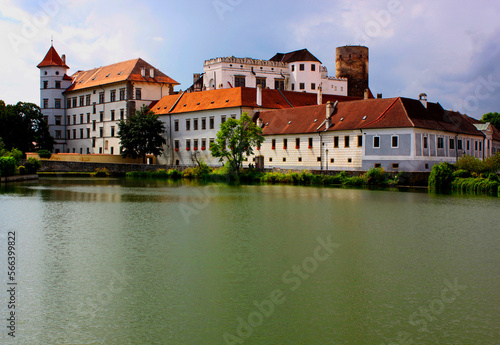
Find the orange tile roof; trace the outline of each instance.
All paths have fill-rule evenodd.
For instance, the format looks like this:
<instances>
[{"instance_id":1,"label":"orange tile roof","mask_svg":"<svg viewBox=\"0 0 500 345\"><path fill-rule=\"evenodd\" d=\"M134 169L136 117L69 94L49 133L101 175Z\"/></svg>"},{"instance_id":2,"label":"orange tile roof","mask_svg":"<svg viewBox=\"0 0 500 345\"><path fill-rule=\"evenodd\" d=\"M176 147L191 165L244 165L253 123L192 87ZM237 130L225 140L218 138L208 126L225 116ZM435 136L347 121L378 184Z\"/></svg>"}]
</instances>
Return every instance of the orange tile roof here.
<instances>
[{"instance_id":1,"label":"orange tile roof","mask_svg":"<svg viewBox=\"0 0 500 345\"><path fill-rule=\"evenodd\" d=\"M65 67L65 68L69 69L69 68L63 61L53 46L51 46L51 47L42 61L42 62L37 65L38 68L42 67L55 66Z\"/></svg>"},{"instance_id":2,"label":"orange tile roof","mask_svg":"<svg viewBox=\"0 0 500 345\"><path fill-rule=\"evenodd\" d=\"M317 100L317 94L287 91L282 91L271 89L262 89L262 105L258 106L256 100L256 88L239 87L235 88L221 89L189 93L184 93L180 95L172 95L166 96L151 106L151 110L160 115L200 111L215 109L219 109L239 107L250 107L259 109L282 109L291 108L290 104L294 107L304 106L316 104ZM328 95L323 95L323 102L332 101L348 101L358 99L353 97Z\"/></svg>"},{"instance_id":3,"label":"orange tile roof","mask_svg":"<svg viewBox=\"0 0 500 345\"><path fill-rule=\"evenodd\" d=\"M373 99L344 102L339 102L331 118L331 125L326 131L352 130L386 128L421 128L446 131L456 133L482 135L472 124L461 118L463 116L457 113L447 112L437 103L428 103L428 108L424 107L420 101L403 98L390 98L388 99ZM264 111L255 115L264 122L263 135L284 134L292 134L311 133L325 130L324 123L326 116L326 104L320 105L281 110Z\"/></svg>"},{"instance_id":4,"label":"orange tile roof","mask_svg":"<svg viewBox=\"0 0 500 345\"><path fill-rule=\"evenodd\" d=\"M166 75L143 60L139 58L85 71L78 71L72 76L73 80L73 84L65 92L93 87L101 85L127 81L146 82L166 84L179 85L179 83ZM154 78L150 78L149 70L154 68ZM145 77L141 76L141 71L142 67L146 69Z\"/></svg>"}]
</instances>

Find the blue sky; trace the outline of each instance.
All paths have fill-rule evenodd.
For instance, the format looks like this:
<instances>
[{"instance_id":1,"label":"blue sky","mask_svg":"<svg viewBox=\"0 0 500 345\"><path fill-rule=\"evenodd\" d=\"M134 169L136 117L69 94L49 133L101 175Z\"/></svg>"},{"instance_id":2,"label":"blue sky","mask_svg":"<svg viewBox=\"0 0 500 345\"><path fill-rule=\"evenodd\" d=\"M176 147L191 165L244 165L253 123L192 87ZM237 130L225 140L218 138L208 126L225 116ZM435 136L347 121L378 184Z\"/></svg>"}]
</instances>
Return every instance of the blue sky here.
<instances>
[{"instance_id":1,"label":"blue sky","mask_svg":"<svg viewBox=\"0 0 500 345\"><path fill-rule=\"evenodd\" d=\"M70 73L139 57L144 59L180 83L179 89L186 89L192 84L192 73L202 72L204 60L221 56L232 56L268 59L276 53L308 48L328 68L330 76L335 74L335 47L349 44L361 44L370 47L370 87L373 93L383 93L384 97L404 96L416 99L421 92L427 93L429 101L438 102L448 109L458 110L479 118L484 112L500 111L500 3L480 0L474 2L443 0L410 1L406 0L361 1L339 0L289 0L285 1L239 0L134 1L72 0L0 0L0 41L3 53L0 57L3 68L0 81L0 98L9 103L20 101L39 103L39 72L36 66L43 58L50 46L50 38L54 36L54 45L59 54L66 54Z\"/></svg>"}]
</instances>

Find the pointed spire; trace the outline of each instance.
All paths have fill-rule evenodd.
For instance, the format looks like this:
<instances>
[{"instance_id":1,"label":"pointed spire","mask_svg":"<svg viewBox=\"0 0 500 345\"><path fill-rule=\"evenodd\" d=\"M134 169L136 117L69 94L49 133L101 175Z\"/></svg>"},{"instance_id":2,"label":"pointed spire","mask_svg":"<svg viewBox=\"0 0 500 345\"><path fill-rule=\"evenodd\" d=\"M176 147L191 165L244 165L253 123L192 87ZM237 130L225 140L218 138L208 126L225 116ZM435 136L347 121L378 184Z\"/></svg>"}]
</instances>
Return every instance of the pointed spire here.
<instances>
[{"instance_id":1,"label":"pointed spire","mask_svg":"<svg viewBox=\"0 0 500 345\"><path fill-rule=\"evenodd\" d=\"M50 66L57 66L64 67L68 69L70 69L69 68L61 58L53 46L52 45L41 63L37 66L38 68Z\"/></svg>"}]
</instances>

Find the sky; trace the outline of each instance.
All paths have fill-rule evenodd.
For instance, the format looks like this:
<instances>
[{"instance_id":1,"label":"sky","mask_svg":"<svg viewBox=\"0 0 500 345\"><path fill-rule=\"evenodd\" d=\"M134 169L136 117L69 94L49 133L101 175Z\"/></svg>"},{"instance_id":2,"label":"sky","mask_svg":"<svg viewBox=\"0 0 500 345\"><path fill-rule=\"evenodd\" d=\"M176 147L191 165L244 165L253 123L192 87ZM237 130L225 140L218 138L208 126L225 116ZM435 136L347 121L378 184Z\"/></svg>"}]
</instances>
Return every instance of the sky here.
<instances>
[{"instance_id":1,"label":"sky","mask_svg":"<svg viewBox=\"0 0 500 345\"><path fill-rule=\"evenodd\" d=\"M500 112L500 1L426 0L418 1L398 0L308 0L186 0L182 1L124 0L0 0L0 45L1 49L0 98L10 105L20 101L40 104L39 71L36 67L50 48L52 36L54 46L60 55L66 54L70 75L76 72L140 57L180 83L176 90L185 90L191 86L194 73L203 72L203 61L211 58L230 56L269 59L278 52L284 53L306 48L327 67L330 76L335 76L335 48L344 45L364 45L370 49L369 84L373 94L382 93L384 98L400 96L417 99L420 93L426 93L430 102L438 102L446 109L453 109L477 118L488 112Z\"/></svg>"}]
</instances>

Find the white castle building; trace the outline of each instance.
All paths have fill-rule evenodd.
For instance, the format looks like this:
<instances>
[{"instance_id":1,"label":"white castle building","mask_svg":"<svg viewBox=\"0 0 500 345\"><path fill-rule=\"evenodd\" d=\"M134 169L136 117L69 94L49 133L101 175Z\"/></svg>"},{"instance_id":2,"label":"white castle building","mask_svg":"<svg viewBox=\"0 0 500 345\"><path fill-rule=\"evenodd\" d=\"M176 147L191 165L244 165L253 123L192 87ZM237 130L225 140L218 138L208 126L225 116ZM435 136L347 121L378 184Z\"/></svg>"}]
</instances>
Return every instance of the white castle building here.
<instances>
[{"instance_id":1,"label":"white castle building","mask_svg":"<svg viewBox=\"0 0 500 345\"><path fill-rule=\"evenodd\" d=\"M312 54L306 48L285 54L279 52L269 60L262 60L249 58L223 57L216 58L205 61L203 74L194 74L194 86L192 91L210 90L237 87L249 87L254 88L260 85L264 88L303 92L315 92L321 87L324 94L348 96L348 79L328 76L327 68Z\"/></svg>"},{"instance_id":2,"label":"white castle building","mask_svg":"<svg viewBox=\"0 0 500 345\"><path fill-rule=\"evenodd\" d=\"M140 58L126 61L85 71L77 71L71 77L67 75L68 68L64 54L61 58L52 45L43 60L37 67L40 69L40 103L45 119L49 126L50 133L55 139L54 153L77 153L84 154L95 153L116 155L120 153L119 137L117 138L118 122L131 114L144 105L148 106L153 102L173 93L173 86L180 84Z\"/></svg>"}]
</instances>

